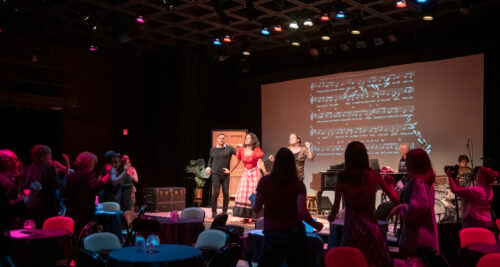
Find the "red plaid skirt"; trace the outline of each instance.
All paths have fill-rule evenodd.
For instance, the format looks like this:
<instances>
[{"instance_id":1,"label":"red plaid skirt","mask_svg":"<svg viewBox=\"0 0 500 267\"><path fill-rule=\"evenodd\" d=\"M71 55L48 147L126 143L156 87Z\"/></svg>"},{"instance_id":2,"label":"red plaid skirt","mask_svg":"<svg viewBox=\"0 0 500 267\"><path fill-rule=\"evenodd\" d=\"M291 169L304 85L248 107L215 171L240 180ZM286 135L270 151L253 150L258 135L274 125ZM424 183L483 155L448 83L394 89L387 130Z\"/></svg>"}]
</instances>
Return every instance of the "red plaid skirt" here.
<instances>
[{"instance_id":1,"label":"red plaid skirt","mask_svg":"<svg viewBox=\"0 0 500 267\"><path fill-rule=\"evenodd\" d=\"M262 175L259 168L257 167L251 169L244 169L243 174L238 187L235 200L235 205L233 209L233 216L247 218L251 218L253 213L252 205L249 199L250 195L256 192L256 188L260 179Z\"/></svg>"}]
</instances>

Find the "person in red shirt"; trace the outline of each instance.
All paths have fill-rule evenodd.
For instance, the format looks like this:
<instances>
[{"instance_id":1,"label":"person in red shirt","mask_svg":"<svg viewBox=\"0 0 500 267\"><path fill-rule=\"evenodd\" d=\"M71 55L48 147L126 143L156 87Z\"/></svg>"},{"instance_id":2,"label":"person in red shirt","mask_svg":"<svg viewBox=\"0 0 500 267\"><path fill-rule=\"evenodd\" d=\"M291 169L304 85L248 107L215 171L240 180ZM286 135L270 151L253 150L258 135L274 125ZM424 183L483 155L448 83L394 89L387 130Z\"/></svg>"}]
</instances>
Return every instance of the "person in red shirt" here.
<instances>
[{"instance_id":1,"label":"person in red shirt","mask_svg":"<svg viewBox=\"0 0 500 267\"><path fill-rule=\"evenodd\" d=\"M235 205L233 209L233 216L245 218L243 222L248 223L250 219L255 217L252 208L252 204L248 198L253 194L254 194L259 181L262 176L259 167L263 170L264 174L267 174L262 158L264 154L260 148L260 143L257 137L254 133L248 133L245 138L245 141L243 147L239 146L236 155L238 161L230 171L231 173L242 160L244 166L243 174L242 176L237 191L235 201Z\"/></svg>"},{"instance_id":2,"label":"person in red shirt","mask_svg":"<svg viewBox=\"0 0 500 267\"><path fill-rule=\"evenodd\" d=\"M281 148L277 154L271 174L262 178L257 187L257 193L254 210L257 214L265 205L264 216L264 242L261 255L259 262L259 266L280 266L285 260L289 266L307 266L308 260L308 250L305 229L302 219L319 231L323 228L322 224L313 220L306 207L306 189L304 184L299 179L296 168L295 160L294 156L290 150L286 148Z\"/></svg>"}]
</instances>

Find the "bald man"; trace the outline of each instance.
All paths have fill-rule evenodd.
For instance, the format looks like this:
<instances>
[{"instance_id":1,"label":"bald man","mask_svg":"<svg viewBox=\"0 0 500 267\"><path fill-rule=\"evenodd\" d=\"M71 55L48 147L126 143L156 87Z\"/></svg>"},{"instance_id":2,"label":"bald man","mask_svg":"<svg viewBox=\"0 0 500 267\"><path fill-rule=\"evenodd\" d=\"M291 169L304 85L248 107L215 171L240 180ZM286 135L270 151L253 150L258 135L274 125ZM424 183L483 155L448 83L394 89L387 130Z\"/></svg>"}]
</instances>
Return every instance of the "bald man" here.
<instances>
[{"instance_id":1,"label":"bald man","mask_svg":"<svg viewBox=\"0 0 500 267\"><path fill-rule=\"evenodd\" d=\"M405 173L407 172L406 167L406 156L409 150L409 146L407 144L403 144L400 146L400 150L401 158L398 164L398 173Z\"/></svg>"}]
</instances>

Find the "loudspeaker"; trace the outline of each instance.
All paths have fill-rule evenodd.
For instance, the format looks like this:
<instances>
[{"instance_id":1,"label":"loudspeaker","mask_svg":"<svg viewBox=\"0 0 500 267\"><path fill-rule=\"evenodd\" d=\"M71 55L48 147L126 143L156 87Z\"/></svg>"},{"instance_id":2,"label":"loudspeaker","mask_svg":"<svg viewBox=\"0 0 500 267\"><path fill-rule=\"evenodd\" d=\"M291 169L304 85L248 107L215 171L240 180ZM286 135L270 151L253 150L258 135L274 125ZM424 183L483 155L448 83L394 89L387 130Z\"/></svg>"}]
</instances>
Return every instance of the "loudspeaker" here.
<instances>
[{"instance_id":1,"label":"loudspeaker","mask_svg":"<svg viewBox=\"0 0 500 267\"><path fill-rule=\"evenodd\" d=\"M186 189L182 187L151 187L143 189L144 197L144 204L148 205L147 210L149 212L164 212L176 210L183 210L185 207Z\"/></svg>"}]
</instances>

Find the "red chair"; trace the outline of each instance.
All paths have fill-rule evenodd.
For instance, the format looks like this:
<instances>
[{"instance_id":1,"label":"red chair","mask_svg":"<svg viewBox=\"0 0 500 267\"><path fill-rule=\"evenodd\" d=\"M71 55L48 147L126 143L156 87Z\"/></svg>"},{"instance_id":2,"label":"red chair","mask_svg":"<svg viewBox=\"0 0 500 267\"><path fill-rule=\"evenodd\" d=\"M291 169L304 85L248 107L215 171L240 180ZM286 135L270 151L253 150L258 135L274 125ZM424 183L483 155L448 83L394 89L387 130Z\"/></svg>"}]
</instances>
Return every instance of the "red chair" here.
<instances>
[{"instance_id":1,"label":"red chair","mask_svg":"<svg viewBox=\"0 0 500 267\"><path fill-rule=\"evenodd\" d=\"M493 254L489 254L482 256L476 266L477 267L496 267L500 266L500 253L491 253Z\"/></svg>"},{"instance_id":2,"label":"red chair","mask_svg":"<svg viewBox=\"0 0 500 267\"><path fill-rule=\"evenodd\" d=\"M63 216L57 216L55 217L51 217L44 221L42 229L61 229L66 230L73 235L74 231L74 221L72 218Z\"/></svg>"},{"instance_id":3,"label":"red chair","mask_svg":"<svg viewBox=\"0 0 500 267\"><path fill-rule=\"evenodd\" d=\"M328 251L325 256L325 266L328 267L369 267L363 254L359 249L351 247L337 247L339 248L334 248Z\"/></svg>"},{"instance_id":4,"label":"red chair","mask_svg":"<svg viewBox=\"0 0 500 267\"><path fill-rule=\"evenodd\" d=\"M482 228L479 228L473 227L471 228L466 228L461 230L460 233L460 238L461 248L467 247L468 245L475 244L496 244L496 240L492 232L486 229Z\"/></svg>"}]
</instances>

